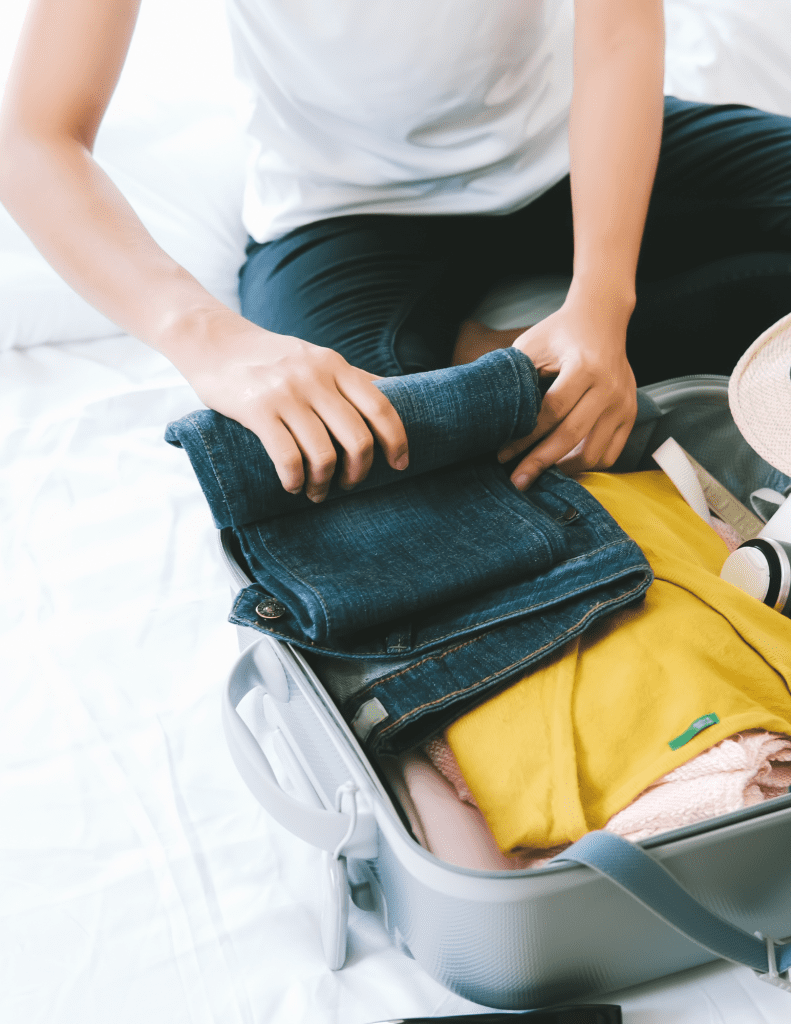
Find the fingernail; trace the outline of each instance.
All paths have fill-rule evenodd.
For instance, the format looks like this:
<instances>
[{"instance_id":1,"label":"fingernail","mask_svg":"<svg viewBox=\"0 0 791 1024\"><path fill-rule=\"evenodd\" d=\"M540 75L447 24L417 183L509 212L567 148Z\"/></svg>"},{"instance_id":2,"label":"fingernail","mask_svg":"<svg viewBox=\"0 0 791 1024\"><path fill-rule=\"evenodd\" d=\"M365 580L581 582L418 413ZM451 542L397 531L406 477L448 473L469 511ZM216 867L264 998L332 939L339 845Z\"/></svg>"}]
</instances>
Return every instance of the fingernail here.
<instances>
[{"instance_id":1,"label":"fingernail","mask_svg":"<svg viewBox=\"0 0 791 1024\"><path fill-rule=\"evenodd\" d=\"M500 464L504 463L508 461L510 457L508 453L504 452L499 452L497 455L497 459Z\"/></svg>"},{"instance_id":2,"label":"fingernail","mask_svg":"<svg viewBox=\"0 0 791 1024\"><path fill-rule=\"evenodd\" d=\"M530 482L530 478L527 476L521 476L521 475L511 480L513 484L518 490L523 490L527 488Z\"/></svg>"},{"instance_id":3,"label":"fingernail","mask_svg":"<svg viewBox=\"0 0 791 1024\"><path fill-rule=\"evenodd\" d=\"M407 468L409 464L409 456L405 453L398 458L395 463L395 468L399 470L403 470Z\"/></svg>"},{"instance_id":4,"label":"fingernail","mask_svg":"<svg viewBox=\"0 0 791 1024\"><path fill-rule=\"evenodd\" d=\"M319 503L324 500L326 496L326 492L322 493L316 494L309 494L307 495L310 500L315 503Z\"/></svg>"}]
</instances>

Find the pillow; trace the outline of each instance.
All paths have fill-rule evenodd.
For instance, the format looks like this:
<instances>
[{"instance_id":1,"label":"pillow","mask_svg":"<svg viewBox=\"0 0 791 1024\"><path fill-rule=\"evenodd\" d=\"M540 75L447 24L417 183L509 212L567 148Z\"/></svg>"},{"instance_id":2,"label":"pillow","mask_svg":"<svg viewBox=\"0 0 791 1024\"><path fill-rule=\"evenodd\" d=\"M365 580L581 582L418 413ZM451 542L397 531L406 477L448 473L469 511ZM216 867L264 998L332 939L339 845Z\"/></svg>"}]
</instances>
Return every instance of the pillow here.
<instances>
[{"instance_id":1,"label":"pillow","mask_svg":"<svg viewBox=\"0 0 791 1024\"><path fill-rule=\"evenodd\" d=\"M233 78L231 53L222 0L155 0L143 4L125 67L97 138L95 157L120 188L156 241L221 301L238 310L237 277L247 239L241 220L243 181L248 149L244 133L249 103L243 88ZM0 350L59 341L87 340L121 333L118 327L83 300L51 269L6 211L0 206ZM5 0L0 11L0 82L4 82L27 0Z\"/></svg>"}]
</instances>

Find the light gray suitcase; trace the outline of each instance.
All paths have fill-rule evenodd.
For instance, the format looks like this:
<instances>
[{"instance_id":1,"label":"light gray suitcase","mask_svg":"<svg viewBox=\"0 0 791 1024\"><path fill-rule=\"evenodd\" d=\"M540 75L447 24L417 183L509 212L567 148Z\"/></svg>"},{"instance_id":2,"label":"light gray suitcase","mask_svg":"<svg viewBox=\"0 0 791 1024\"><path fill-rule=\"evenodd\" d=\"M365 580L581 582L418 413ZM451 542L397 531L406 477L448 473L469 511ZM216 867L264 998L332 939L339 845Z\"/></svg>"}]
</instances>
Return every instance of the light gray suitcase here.
<instances>
[{"instance_id":1,"label":"light gray suitcase","mask_svg":"<svg viewBox=\"0 0 791 1024\"><path fill-rule=\"evenodd\" d=\"M330 968L339 969L344 963L349 900L381 916L394 942L450 990L489 1007L524 1009L619 989L711 961L719 955L754 966L766 979L791 989L782 975L791 953L776 946L791 934L791 795L638 843L664 871L628 877L629 861L606 869L616 880L585 864L563 863L529 871L482 872L441 863L415 841L377 772L307 661L297 649L240 627L241 656L232 669L224 694L223 719L231 754L244 780L266 810L290 831L323 851L322 941ZM784 490L791 481L763 463L742 440L729 415L726 377L679 378L642 391L642 416L616 469L654 468L649 454L671 435L743 502L757 486ZM236 590L250 582L234 557L231 538L223 532L219 542ZM672 889L674 878L692 898Z\"/></svg>"}]
</instances>

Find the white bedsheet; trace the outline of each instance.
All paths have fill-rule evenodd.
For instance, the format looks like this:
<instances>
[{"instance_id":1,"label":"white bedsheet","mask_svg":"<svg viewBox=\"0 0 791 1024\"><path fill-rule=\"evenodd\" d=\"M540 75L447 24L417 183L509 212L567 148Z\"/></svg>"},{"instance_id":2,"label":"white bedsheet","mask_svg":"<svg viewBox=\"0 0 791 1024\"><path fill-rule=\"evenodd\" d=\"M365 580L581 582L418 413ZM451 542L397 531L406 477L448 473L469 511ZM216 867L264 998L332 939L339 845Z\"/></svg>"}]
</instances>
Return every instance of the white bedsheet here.
<instances>
[{"instance_id":1,"label":"white bedsheet","mask_svg":"<svg viewBox=\"0 0 791 1024\"><path fill-rule=\"evenodd\" d=\"M446 992L390 945L380 925L353 908L349 964L336 975L325 969L319 938L318 854L267 818L249 795L230 761L220 729L219 692L236 652L235 632L225 621L230 597L205 503L184 454L162 442L163 424L198 405L194 395L166 361L129 337L8 352L0 358L3 518L0 548L4 573L1 650L3 709L0 719L0 1020L7 1024L301 1024L357 1024L391 1017L473 1011L475 1006ZM748 970L716 965L623 995L627 1024L778 1024L791 1020L791 996L758 981Z\"/></svg>"},{"instance_id":2,"label":"white bedsheet","mask_svg":"<svg viewBox=\"0 0 791 1024\"><path fill-rule=\"evenodd\" d=\"M7 350L0 353L0 793L0 1023L12 1024L358 1024L395 1017L473 1012L481 1009L447 992L390 945L378 922L352 908L350 959L342 972L328 972L320 948L318 854L265 817L232 766L220 729L219 691L237 651L234 630L225 622L230 597L206 506L185 456L161 441L165 424L200 403L166 361L126 335L99 340ZM668 3L671 29L680 48L671 66L670 85L684 95L760 101L791 114L791 3L787 1L696 3ZM718 964L611 997L624 1005L625 1024L786 1024L791 1018L791 995L765 985L745 969Z\"/></svg>"}]
</instances>

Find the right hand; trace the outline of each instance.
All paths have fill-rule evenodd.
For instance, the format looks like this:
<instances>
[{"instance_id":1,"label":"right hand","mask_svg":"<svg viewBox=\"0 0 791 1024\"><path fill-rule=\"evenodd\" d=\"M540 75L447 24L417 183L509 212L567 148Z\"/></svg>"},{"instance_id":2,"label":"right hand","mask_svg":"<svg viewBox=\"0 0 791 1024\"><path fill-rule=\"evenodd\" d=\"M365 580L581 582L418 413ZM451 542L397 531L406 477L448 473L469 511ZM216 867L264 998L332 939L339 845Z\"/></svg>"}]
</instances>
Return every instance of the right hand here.
<instances>
[{"instance_id":1,"label":"right hand","mask_svg":"<svg viewBox=\"0 0 791 1024\"><path fill-rule=\"evenodd\" d=\"M348 490L364 479L371 467L376 439L393 469L405 469L408 463L408 443L403 425L391 402L371 383L380 377L349 364L339 353L297 338L268 332L229 310L210 312L203 326L200 367L194 371L180 367L202 401L209 407L241 423L258 436L274 464L284 490L298 494L304 485L306 496L317 503L325 498L337 466L333 437L344 451L339 485Z\"/></svg>"}]
</instances>

